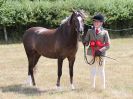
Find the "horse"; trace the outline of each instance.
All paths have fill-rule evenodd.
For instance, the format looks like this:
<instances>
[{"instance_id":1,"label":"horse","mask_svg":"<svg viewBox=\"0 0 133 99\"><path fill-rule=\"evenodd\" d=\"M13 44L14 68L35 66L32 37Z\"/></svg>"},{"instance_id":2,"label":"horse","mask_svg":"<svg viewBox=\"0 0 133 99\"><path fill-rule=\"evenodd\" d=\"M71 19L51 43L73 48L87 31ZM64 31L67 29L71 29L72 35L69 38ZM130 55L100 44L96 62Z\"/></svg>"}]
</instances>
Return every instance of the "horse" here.
<instances>
[{"instance_id":1,"label":"horse","mask_svg":"<svg viewBox=\"0 0 133 99\"><path fill-rule=\"evenodd\" d=\"M78 42L80 34L84 31L84 18L82 13L79 12L81 11L73 11L70 17L66 18L66 22L65 20L58 28L54 29L49 29L42 27L32 27L25 31L24 35L23 36L23 43L24 47L28 60L28 76L29 84L34 86L36 85L34 77L34 69L41 55L48 58L57 59L58 67L58 71L57 75L58 75L56 87L57 85L57 88L60 88L60 79L62 75L62 67L63 61L66 57L68 59L69 63L69 68L70 80L71 88L74 89L73 80L73 68L78 48Z\"/></svg>"}]
</instances>

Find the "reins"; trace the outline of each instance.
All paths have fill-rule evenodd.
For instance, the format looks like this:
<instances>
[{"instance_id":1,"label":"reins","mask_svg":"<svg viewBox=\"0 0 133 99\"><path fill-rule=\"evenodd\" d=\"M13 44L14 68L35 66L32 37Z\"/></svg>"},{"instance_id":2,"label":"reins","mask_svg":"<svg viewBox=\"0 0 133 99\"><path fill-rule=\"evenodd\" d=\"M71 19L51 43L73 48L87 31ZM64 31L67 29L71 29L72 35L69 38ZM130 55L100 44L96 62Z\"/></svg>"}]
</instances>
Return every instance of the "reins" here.
<instances>
[{"instance_id":1,"label":"reins","mask_svg":"<svg viewBox=\"0 0 133 99\"><path fill-rule=\"evenodd\" d=\"M92 60L89 62L86 55L86 46L84 44L84 59L87 64L91 65L95 63L96 57L99 57L99 65L102 65L103 60L102 57L105 57L113 60L119 62L117 60L111 57L103 55L99 56L94 56Z\"/></svg>"}]
</instances>

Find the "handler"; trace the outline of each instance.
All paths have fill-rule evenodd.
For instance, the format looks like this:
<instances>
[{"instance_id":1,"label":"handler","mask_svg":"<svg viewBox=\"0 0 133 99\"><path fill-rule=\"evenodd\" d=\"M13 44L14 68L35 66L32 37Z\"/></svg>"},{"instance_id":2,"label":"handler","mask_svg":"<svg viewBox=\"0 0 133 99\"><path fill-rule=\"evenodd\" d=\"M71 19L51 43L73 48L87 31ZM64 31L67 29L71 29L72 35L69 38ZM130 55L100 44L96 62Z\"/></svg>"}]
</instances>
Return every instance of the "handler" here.
<instances>
[{"instance_id":1,"label":"handler","mask_svg":"<svg viewBox=\"0 0 133 99\"><path fill-rule=\"evenodd\" d=\"M105 90L105 68L104 70L105 66L105 57L102 56L106 56L106 52L110 47L110 38L107 30L105 30L102 26L104 22L104 18L103 15L99 14L98 14L96 15L92 18L93 20L93 28L88 30L83 42L85 45L86 46L90 45L89 46L87 53L89 55L89 59L91 59L95 57L96 60L95 61L93 65L92 64L90 71L91 69L90 73L91 71L91 77L93 88L95 88L96 76L97 70L101 78L103 86L102 86ZM97 57L101 57L101 59L99 58ZM101 60L101 65L100 63Z\"/></svg>"}]
</instances>

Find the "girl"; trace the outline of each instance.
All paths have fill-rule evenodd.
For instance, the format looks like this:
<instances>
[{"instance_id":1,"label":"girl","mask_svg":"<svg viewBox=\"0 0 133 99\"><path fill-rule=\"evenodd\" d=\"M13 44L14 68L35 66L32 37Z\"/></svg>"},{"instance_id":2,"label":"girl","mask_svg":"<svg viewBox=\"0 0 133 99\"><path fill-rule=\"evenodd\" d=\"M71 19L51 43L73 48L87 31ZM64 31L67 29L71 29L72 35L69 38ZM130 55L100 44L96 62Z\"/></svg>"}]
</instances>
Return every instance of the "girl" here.
<instances>
[{"instance_id":1,"label":"girl","mask_svg":"<svg viewBox=\"0 0 133 99\"><path fill-rule=\"evenodd\" d=\"M110 45L110 38L107 30L105 30L102 26L104 22L104 18L103 15L99 14L97 15L96 15L92 18L93 20L93 28L88 30L87 34L86 35L84 40L84 44L87 46L89 45L88 51L87 55L88 54L90 59L95 58L95 61L93 65L92 65L90 70L91 74L92 84L93 88L95 88L96 77L97 69L99 72L99 74L102 80L104 90L105 88L105 68L104 70L105 66L105 58L101 56L107 55L106 54L106 51L109 49ZM102 58L99 58L100 57Z\"/></svg>"}]
</instances>

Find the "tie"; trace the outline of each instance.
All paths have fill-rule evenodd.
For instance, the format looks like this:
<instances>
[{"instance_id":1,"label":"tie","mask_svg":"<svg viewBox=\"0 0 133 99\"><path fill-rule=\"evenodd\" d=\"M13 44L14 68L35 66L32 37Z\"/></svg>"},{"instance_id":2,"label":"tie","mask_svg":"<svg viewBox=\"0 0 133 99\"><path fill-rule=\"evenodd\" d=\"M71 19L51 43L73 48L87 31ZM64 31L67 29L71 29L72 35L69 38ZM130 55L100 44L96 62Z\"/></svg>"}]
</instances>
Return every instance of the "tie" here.
<instances>
[{"instance_id":1,"label":"tie","mask_svg":"<svg viewBox=\"0 0 133 99\"><path fill-rule=\"evenodd\" d=\"M99 30L97 28L95 32L96 32L97 35L99 32Z\"/></svg>"}]
</instances>

